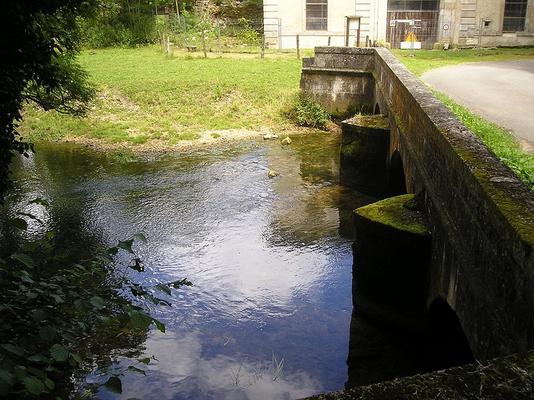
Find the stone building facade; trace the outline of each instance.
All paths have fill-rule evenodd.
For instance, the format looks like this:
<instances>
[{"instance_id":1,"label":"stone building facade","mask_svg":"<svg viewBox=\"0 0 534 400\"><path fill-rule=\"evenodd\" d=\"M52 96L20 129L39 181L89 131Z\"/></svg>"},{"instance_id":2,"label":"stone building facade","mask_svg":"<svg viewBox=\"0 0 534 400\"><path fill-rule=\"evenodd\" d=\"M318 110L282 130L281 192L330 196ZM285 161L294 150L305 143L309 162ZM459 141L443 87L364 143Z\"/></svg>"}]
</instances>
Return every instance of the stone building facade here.
<instances>
[{"instance_id":1,"label":"stone building facade","mask_svg":"<svg viewBox=\"0 0 534 400\"><path fill-rule=\"evenodd\" d=\"M416 38L423 48L432 48L435 43L442 43L460 47L481 46L523 46L534 45L534 0L264 0L264 27L267 43L270 47L284 49L297 47L297 38L301 48L311 48L317 46L354 46L358 44L362 46L371 43L390 43L392 47L401 47L401 43L406 41L409 36Z\"/></svg>"}]
</instances>

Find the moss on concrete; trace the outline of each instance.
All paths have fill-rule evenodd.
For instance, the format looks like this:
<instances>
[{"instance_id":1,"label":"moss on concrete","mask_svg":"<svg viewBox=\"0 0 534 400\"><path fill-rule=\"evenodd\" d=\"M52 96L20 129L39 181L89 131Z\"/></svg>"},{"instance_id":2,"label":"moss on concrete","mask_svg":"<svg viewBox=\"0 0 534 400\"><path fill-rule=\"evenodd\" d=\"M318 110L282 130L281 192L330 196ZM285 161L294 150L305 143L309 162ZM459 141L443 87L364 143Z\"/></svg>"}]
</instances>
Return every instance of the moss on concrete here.
<instances>
[{"instance_id":1,"label":"moss on concrete","mask_svg":"<svg viewBox=\"0 0 534 400\"><path fill-rule=\"evenodd\" d=\"M389 119L383 115L380 114L374 115L357 114L357 115L350 119L343 122L350 124L367 128L383 130L389 130L390 128L389 123Z\"/></svg>"},{"instance_id":2,"label":"moss on concrete","mask_svg":"<svg viewBox=\"0 0 534 400\"><path fill-rule=\"evenodd\" d=\"M341 150L342 156L351 157L349 158L356 157L361 153L361 146L359 140L355 140L349 144L343 145L342 144Z\"/></svg>"},{"instance_id":3,"label":"moss on concrete","mask_svg":"<svg viewBox=\"0 0 534 400\"><path fill-rule=\"evenodd\" d=\"M524 204L528 202L531 197L531 192L525 191L521 191L517 189L513 193L510 188L506 188L494 181L497 177L495 171L488 172L482 168L476 168L482 161L479 154L469 149L456 149L456 151L462 159L467 164L471 167L471 171L481 185L488 196L502 213L509 223L519 234L522 239L531 246L534 246L534 231L533 218L531 214L525 211ZM504 176L503 179L509 179L511 176Z\"/></svg>"},{"instance_id":4,"label":"moss on concrete","mask_svg":"<svg viewBox=\"0 0 534 400\"><path fill-rule=\"evenodd\" d=\"M413 200L415 195L411 194L407 194L386 199L357 209L356 214L362 217L381 224L389 226L395 229L419 235L429 235L429 230L425 215L423 212L411 210L405 207L405 204Z\"/></svg>"}]
</instances>

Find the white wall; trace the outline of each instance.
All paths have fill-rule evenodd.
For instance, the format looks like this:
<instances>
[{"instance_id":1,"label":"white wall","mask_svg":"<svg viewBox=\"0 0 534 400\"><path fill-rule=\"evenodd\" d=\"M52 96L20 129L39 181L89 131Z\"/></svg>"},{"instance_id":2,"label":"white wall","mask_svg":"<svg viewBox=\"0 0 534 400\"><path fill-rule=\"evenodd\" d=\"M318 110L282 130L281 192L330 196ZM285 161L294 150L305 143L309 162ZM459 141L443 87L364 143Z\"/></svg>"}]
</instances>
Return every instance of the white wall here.
<instances>
[{"instance_id":1,"label":"white wall","mask_svg":"<svg viewBox=\"0 0 534 400\"><path fill-rule=\"evenodd\" d=\"M385 40L386 32L387 0L328 0L328 31L306 31L306 0L264 0L264 24L267 44L272 48L278 48L287 49L296 47L296 36L299 35L301 48L312 48L316 46L328 46L328 37L332 46L345 46L346 16L362 16L361 22L360 45L364 47L366 36L371 40ZM349 45L354 46L355 42L357 23L353 21L351 25Z\"/></svg>"}]
</instances>

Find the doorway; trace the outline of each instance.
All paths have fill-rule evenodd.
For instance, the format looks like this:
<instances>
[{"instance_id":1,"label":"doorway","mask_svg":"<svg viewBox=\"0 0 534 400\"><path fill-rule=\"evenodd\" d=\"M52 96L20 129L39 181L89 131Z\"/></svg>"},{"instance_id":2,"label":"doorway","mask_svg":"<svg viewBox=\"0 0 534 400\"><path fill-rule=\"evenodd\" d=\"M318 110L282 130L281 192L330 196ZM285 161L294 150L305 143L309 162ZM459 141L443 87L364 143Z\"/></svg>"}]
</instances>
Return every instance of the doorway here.
<instances>
[{"instance_id":1,"label":"doorway","mask_svg":"<svg viewBox=\"0 0 534 400\"><path fill-rule=\"evenodd\" d=\"M391 44L392 48L416 48L431 49L437 40L439 21L439 0L388 0L387 23L387 41Z\"/></svg>"}]
</instances>

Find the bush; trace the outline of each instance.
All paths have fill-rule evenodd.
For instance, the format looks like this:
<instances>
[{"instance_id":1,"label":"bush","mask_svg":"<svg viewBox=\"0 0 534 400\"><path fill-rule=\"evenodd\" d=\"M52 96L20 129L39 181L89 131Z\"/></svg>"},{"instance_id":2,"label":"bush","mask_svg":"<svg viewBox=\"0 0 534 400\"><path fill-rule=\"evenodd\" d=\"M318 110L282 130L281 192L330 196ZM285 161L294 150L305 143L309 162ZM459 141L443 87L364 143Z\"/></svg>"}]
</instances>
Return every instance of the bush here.
<instances>
[{"instance_id":1,"label":"bush","mask_svg":"<svg viewBox=\"0 0 534 400\"><path fill-rule=\"evenodd\" d=\"M330 120L330 114L320 105L312 99L300 93L293 101L288 111L285 112L286 116L300 126L322 129L326 129L326 125Z\"/></svg>"},{"instance_id":2,"label":"bush","mask_svg":"<svg viewBox=\"0 0 534 400\"><path fill-rule=\"evenodd\" d=\"M166 327L147 313L145 306L148 302L158 305L171 305L167 301L158 297L158 293L170 295L173 289L192 284L185 279L156 285L152 287L142 286L129 279L128 269L139 273L145 271L142 262L133 252L134 239L146 241L140 233L132 239L126 240L86 261L70 262L68 254L60 254L55 247L55 234L51 230L41 238L20 245L6 256L0 256L0 310L2 317L0 328L0 398L57 398L69 393L72 389L71 373L95 362L93 350L117 343L103 338L121 336L130 340L144 336L152 324L163 333ZM38 218L30 214L19 212L19 217L7 221L10 228L23 236L28 226L27 219L41 223ZM120 371L111 375L104 385L121 392ZM130 264L119 264L117 254L123 251L131 255ZM45 199L35 199L32 204L44 206L48 204ZM151 359L139 358L136 365L148 364Z\"/></svg>"},{"instance_id":3,"label":"bush","mask_svg":"<svg viewBox=\"0 0 534 400\"><path fill-rule=\"evenodd\" d=\"M257 30L250 24L250 22L243 18L240 18L237 22L231 23L232 22L227 22L224 27L221 28L221 35L235 38L237 42L241 45L243 44L249 46L261 46L261 36Z\"/></svg>"},{"instance_id":4,"label":"bush","mask_svg":"<svg viewBox=\"0 0 534 400\"><path fill-rule=\"evenodd\" d=\"M81 22L83 37L83 45L88 48L102 48L116 46L134 46L152 43L156 41L157 37L156 28L156 18L151 15L143 15L128 14L115 18L98 18L86 19Z\"/></svg>"}]
</instances>

